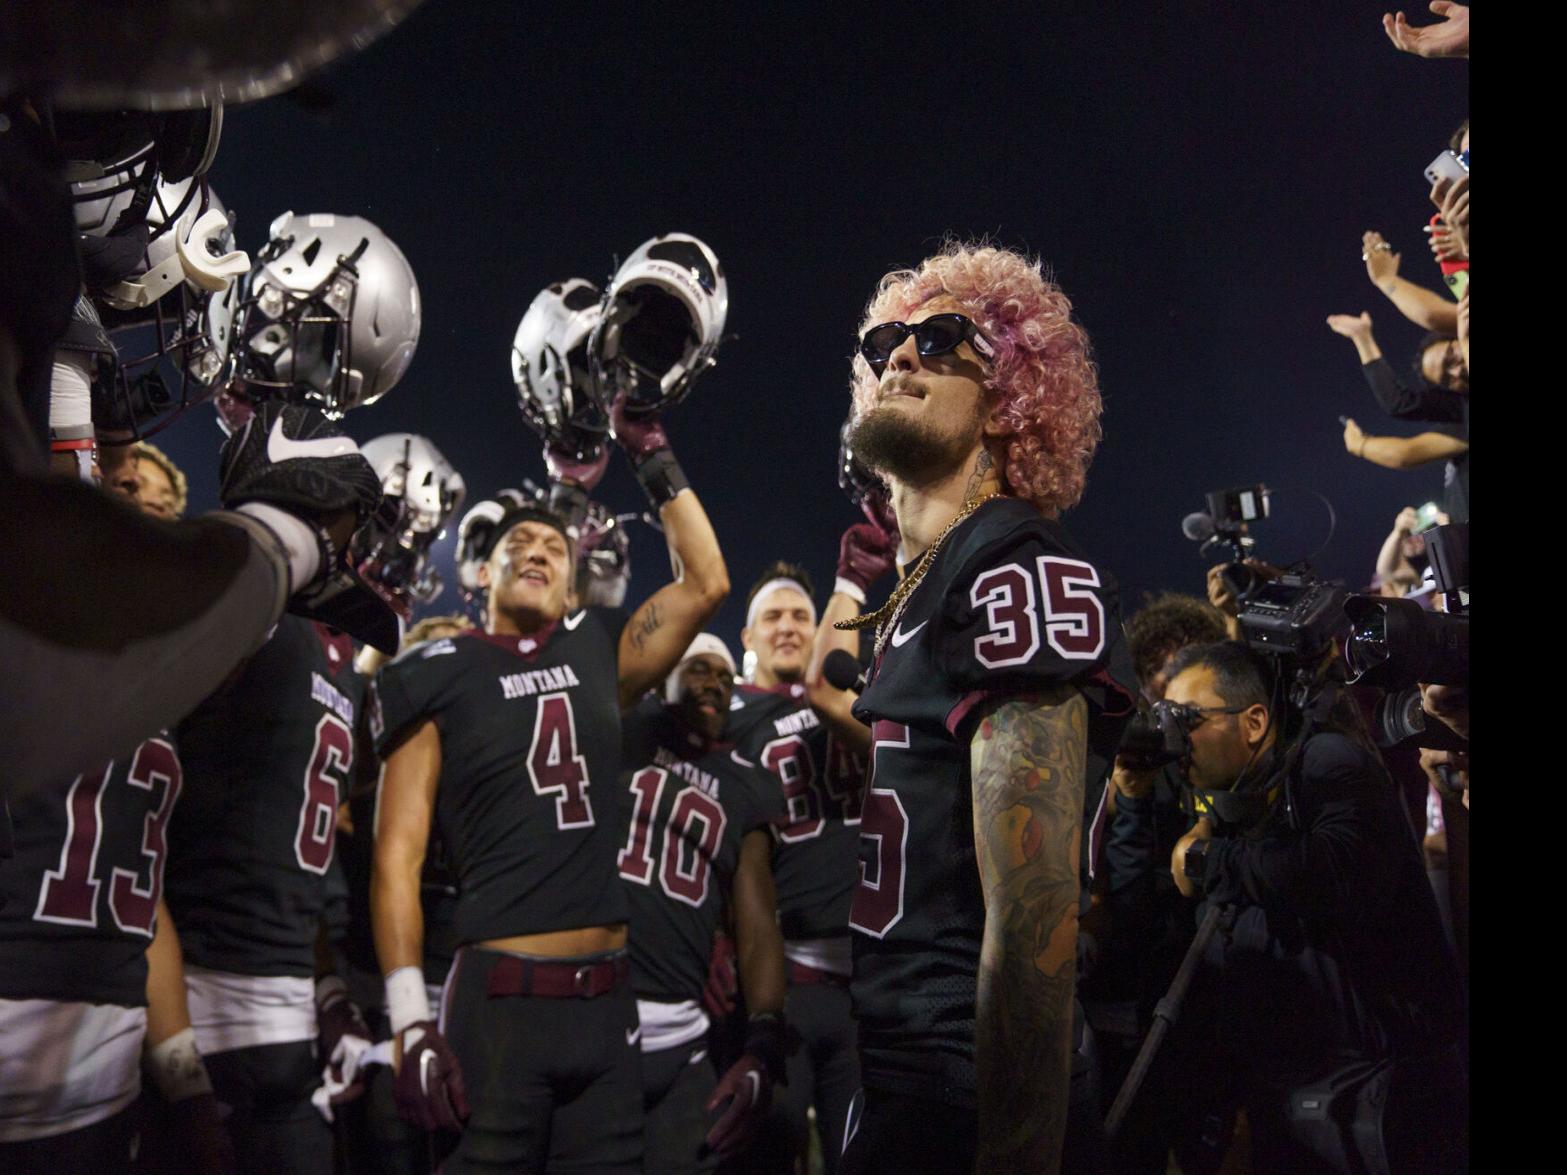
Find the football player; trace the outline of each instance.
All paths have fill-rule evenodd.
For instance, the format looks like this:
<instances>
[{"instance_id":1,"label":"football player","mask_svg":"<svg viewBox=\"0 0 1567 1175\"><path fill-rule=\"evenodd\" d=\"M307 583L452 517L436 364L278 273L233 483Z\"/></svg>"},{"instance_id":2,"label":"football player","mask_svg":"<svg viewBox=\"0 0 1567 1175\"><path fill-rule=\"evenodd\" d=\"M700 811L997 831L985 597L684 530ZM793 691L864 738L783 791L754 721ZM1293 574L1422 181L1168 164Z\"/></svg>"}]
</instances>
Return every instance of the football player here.
<instances>
[{"instance_id":1,"label":"football player","mask_svg":"<svg viewBox=\"0 0 1567 1175\"><path fill-rule=\"evenodd\" d=\"M1066 1135L1074 1027L1075 945L1085 848L1084 813L1096 811L1134 689L1112 579L1071 540L1057 516L1080 498L1099 433L1100 398L1085 331L1071 320L1068 298L1025 257L997 248L954 245L911 270L886 275L867 308L853 374L856 455L887 481L907 571L886 605L855 623L875 625L875 663L854 712L873 728L873 766L860 824L868 855L851 910L864 1101L844 1162L851 1171L1059 1169ZM1073 1150L1068 1169L1092 1170L1092 1157Z\"/></svg>"},{"instance_id":2,"label":"football player","mask_svg":"<svg viewBox=\"0 0 1567 1175\"><path fill-rule=\"evenodd\" d=\"M372 726L385 761L373 883L375 935L399 1062L398 1099L405 1112L426 1126L456 1128L473 1108L449 1169L542 1170L548 1162L601 1171L636 1171L641 1156L641 1088L636 1007L628 981L625 898L616 875L620 713L663 680L728 592L727 572L708 518L679 467L657 415L628 416L621 397L615 410L615 432L664 527L678 576L622 622L617 614L575 607L574 526L552 512L528 504L509 508L480 549L478 584L488 592L485 629L411 651L380 670L373 692ZM436 809L458 876L457 932L461 947L448 977L438 1029L424 989L419 879ZM558 450L547 455L553 473L584 502L607 464L607 450L588 460Z\"/></svg>"},{"instance_id":3,"label":"football player","mask_svg":"<svg viewBox=\"0 0 1567 1175\"><path fill-rule=\"evenodd\" d=\"M730 735L742 753L776 775L786 808L774 829L773 872L788 968L787 1017L804 1043L788 1060L788 1083L776 1091L771 1111L745 1163L753 1169L788 1171L808 1147L808 1110L814 1103L827 1170L836 1171L850 1103L860 1084L855 1030L848 988L852 967L848 919L851 899L858 880L859 815L865 763L858 751L868 744L867 730L847 712L852 698L839 694L820 710L812 707L804 682L818 623L812 581L804 568L780 561L767 568L749 591L742 643L755 660L754 683L737 687L744 706L730 716Z\"/></svg>"},{"instance_id":4,"label":"football player","mask_svg":"<svg viewBox=\"0 0 1567 1175\"><path fill-rule=\"evenodd\" d=\"M332 1135L310 1099L322 1071L344 1026L336 1017L318 1018L318 996L322 1011L341 1002L341 983L318 964L318 945L340 800L347 796L357 748L354 733L364 687L353 666L354 646L347 634L290 614L236 676L181 723L178 733L185 769L184 803L169 827L168 900L180 927L192 1021L245 1171L331 1171Z\"/></svg>"},{"instance_id":5,"label":"football player","mask_svg":"<svg viewBox=\"0 0 1567 1175\"><path fill-rule=\"evenodd\" d=\"M173 520L183 517L187 502L187 480L185 475L167 454L153 444L143 441L134 447L136 483L135 501L144 512L156 517Z\"/></svg>"},{"instance_id":6,"label":"football player","mask_svg":"<svg viewBox=\"0 0 1567 1175\"><path fill-rule=\"evenodd\" d=\"M182 768L172 741L161 735L142 744L131 756L76 777L65 787L45 787L0 810L0 965L0 1170L129 1172L136 1129L133 1104L140 1090L144 1062L168 1103L188 1164L202 1171L228 1171L232 1161L202 1060L192 1040L180 976L179 945L162 899L166 828L182 789Z\"/></svg>"},{"instance_id":7,"label":"football player","mask_svg":"<svg viewBox=\"0 0 1567 1175\"><path fill-rule=\"evenodd\" d=\"M782 794L774 780L722 738L734 685L734 662L722 640L705 633L696 638L666 682L663 698L647 697L624 718L622 824L628 831L617 861L629 905L631 971L641 1028L645 1171L667 1172L714 1170L720 1157L739 1152L755 1130L784 1067L784 966L771 867L770 823L783 814ZM709 1020L701 1005L710 948L726 900L732 911L741 981L750 1015L741 1056L717 1083L706 1040ZM721 1106L722 1118L709 1129L708 1113Z\"/></svg>"}]
</instances>

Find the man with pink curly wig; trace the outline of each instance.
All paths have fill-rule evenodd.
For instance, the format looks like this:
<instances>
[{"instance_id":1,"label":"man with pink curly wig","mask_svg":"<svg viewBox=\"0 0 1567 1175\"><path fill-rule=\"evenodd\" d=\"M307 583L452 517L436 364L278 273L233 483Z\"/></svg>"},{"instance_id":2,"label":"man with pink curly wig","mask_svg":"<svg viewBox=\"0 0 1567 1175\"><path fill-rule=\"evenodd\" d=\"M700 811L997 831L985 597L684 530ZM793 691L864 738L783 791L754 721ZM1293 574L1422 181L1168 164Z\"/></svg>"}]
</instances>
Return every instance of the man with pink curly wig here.
<instances>
[{"instance_id":1,"label":"man with pink curly wig","mask_svg":"<svg viewBox=\"0 0 1567 1175\"><path fill-rule=\"evenodd\" d=\"M886 481L898 526L903 576L886 605L847 624L876 627L876 658L854 713L872 728L874 764L862 816L862 844L870 850L854 900L854 991L865 1093L860 1117L850 1127L843 1169L858 1172L1094 1169L1097 1145L1091 1132L1068 1125L1074 1054L1074 990L1080 897L1105 783L1134 691L1112 579L1083 553L1056 519L1080 498L1100 435L1098 383L1084 330L1070 319L1070 302L1029 258L991 246L950 245L915 269L886 274L867 308L852 381L857 421L849 438L854 454ZM858 585L841 577L829 613L844 616L865 603ZM1071 1121L1092 1122L1098 1109L1077 1098Z\"/></svg>"}]
</instances>

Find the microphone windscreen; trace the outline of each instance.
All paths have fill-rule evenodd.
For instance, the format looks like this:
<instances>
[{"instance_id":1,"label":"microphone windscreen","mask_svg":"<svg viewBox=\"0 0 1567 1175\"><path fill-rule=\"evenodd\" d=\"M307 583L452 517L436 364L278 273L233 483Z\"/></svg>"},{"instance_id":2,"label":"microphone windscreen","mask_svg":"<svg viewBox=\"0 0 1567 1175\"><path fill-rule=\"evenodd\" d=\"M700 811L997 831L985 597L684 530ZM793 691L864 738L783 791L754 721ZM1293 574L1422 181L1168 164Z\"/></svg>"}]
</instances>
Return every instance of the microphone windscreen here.
<instances>
[{"instance_id":1,"label":"microphone windscreen","mask_svg":"<svg viewBox=\"0 0 1567 1175\"><path fill-rule=\"evenodd\" d=\"M823 675L833 687L842 690L853 689L861 676L861 667L853 655L841 648L829 653L823 663Z\"/></svg>"},{"instance_id":2,"label":"microphone windscreen","mask_svg":"<svg viewBox=\"0 0 1567 1175\"><path fill-rule=\"evenodd\" d=\"M1213 519L1209 514L1198 512L1186 515L1182 523L1182 531L1186 538L1193 541L1204 541L1215 534L1215 525Z\"/></svg>"}]
</instances>

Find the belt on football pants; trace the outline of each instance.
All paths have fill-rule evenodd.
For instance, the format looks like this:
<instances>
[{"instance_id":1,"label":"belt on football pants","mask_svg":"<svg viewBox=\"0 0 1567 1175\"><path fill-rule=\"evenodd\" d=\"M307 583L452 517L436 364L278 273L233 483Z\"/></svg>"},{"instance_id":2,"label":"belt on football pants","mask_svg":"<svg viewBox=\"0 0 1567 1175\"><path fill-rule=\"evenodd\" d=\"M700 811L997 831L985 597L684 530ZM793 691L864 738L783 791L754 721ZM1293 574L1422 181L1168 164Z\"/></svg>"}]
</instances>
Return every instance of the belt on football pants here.
<instances>
[{"instance_id":1,"label":"belt on football pants","mask_svg":"<svg viewBox=\"0 0 1567 1175\"><path fill-rule=\"evenodd\" d=\"M847 986L851 983L851 977L809 966L791 959L788 963L788 984L795 986L819 984L828 984Z\"/></svg>"},{"instance_id":2,"label":"belt on football pants","mask_svg":"<svg viewBox=\"0 0 1567 1175\"><path fill-rule=\"evenodd\" d=\"M487 997L524 996L591 999L612 992L629 983L630 970L629 955L622 953L613 958L585 964L569 961L536 960L507 954L495 961L486 980Z\"/></svg>"}]
</instances>

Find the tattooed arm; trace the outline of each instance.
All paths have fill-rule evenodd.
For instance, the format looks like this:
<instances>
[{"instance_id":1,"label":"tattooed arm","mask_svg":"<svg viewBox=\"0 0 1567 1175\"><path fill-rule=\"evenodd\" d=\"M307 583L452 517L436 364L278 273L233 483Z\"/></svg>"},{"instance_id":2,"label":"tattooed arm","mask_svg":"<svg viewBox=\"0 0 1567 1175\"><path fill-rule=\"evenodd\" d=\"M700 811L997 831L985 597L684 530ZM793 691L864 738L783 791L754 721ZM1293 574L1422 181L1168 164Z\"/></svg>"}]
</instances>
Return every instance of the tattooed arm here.
<instances>
[{"instance_id":1,"label":"tattooed arm","mask_svg":"<svg viewBox=\"0 0 1567 1175\"><path fill-rule=\"evenodd\" d=\"M622 708L633 707L645 692L665 678L709 618L716 612L729 593L729 577L712 525L694 492L687 489L659 509L672 561L674 579L648 599L631 617L621 635L619 647L619 695Z\"/></svg>"},{"instance_id":2,"label":"tattooed arm","mask_svg":"<svg viewBox=\"0 0 1567 1175\"><path fill-rule=\"evenodd\" d=\"M1079 894L1078 872L1086 749L1087 705L1075 690L1063 686L1057 692L1007 699L985 712L970 743L975 851L987 909L976 1005L976 1060L978 1072L979 1170L1058 1171L1067 1115Z\"/></svg>"}]
</instances>

